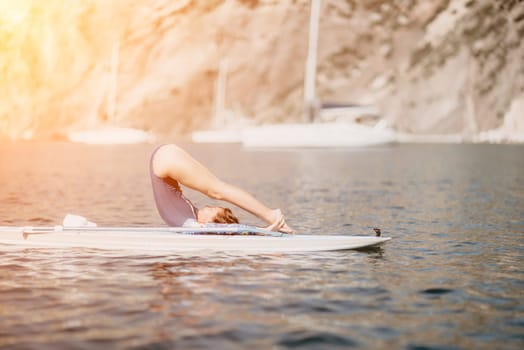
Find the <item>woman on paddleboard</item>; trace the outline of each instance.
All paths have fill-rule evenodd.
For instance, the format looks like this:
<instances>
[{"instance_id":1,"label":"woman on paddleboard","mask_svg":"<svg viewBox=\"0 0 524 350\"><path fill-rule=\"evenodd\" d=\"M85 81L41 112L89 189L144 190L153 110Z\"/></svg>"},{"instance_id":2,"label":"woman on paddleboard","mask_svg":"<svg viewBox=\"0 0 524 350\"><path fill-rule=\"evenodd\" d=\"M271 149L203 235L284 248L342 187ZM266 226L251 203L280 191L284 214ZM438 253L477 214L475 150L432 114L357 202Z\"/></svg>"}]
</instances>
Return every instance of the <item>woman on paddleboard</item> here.
<instances>
[{"instance_id":1,"label":"woman on paddleboard","mask_svg":"<svg viewBox=\"0 0 524 350\"><path fill-rule=\"evenodd\" d=\"M150 172L154 196L157 208L162 219L170 226L176 227L210 223L239 223L238 219L229 208L206 206L200 209L196 208L182 193L180 184L200 192L213 199L223 200L233 204L253 214L267 223L266 229L288 233L294 232L286 223L282 212L278 209L270 209L244 190L220 180L204 166L179 147L173 144L159 146L152 154L150 164Z\"/></svg>"}]
</instances>

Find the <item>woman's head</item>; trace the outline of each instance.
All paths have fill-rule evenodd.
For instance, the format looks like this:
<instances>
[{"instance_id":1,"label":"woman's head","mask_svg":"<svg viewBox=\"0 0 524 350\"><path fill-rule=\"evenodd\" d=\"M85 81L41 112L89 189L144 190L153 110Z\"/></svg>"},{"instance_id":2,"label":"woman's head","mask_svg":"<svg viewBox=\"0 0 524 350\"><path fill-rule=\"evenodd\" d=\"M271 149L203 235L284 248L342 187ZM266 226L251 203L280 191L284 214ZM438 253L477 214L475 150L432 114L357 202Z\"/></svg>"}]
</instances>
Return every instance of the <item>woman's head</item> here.
<instances>
[{"instance_id":1,"label":"woman's head","mask_svg":"<svg viewBox=\"0 0 524 350\"><path fill-rule=\"evenodd\" d=\"M222 207L216 207L206 206L198 211L197 216L197 221L200 223L219 223L226 224L235 223L239 223L238 218L232 213L231 209Z\"/></svg>"}]
</instances>

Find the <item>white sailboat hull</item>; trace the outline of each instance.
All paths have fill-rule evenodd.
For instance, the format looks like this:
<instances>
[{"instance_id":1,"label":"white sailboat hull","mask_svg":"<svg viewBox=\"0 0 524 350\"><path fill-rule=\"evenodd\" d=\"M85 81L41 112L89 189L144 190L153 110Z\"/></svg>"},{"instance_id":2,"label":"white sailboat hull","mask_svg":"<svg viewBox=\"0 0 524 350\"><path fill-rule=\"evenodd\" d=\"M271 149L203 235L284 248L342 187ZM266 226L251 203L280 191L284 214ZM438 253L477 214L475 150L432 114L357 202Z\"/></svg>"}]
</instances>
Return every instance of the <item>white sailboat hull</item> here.
<instances>
[{"instance_id":1,"label":"white sailboat hull","mask_svg":"<svg viewBox=\"0 0 524 350\"><path fill-rule=\"evenodd\" d=\"M241 143L242 139L242 131L239 129L226 129L222 130L209 130L197 131L192 133L192 141L196 143Z\"/></svg>"},{"instance_id":2,"label":"white sailboat hull","mask_svg":"<svg viewBox=\"0 0 524 350\"><path fill-rule=\"evenodd\" d=\"M111 128L104 128L73 132L69 132L68 137L69 141L76 143L81 143L94 145L97 144L101 145L110 144L126 144L149 143L154 142L154 137L149 133L141 130L128 128Z\"/></svg>"},{"instance_id":3,"label":"white sailboat hull","mask_svg":"<svg viewBox=\"0 0 524 350\"><path fill-rule=\"evenodd\" d=\"M331 123L291 124L269 125L245 129L242 134L242 142L244 147L266 147L279 148L310 147L314 148L319 147L362 147L389 144L395 142L395 137L393 132L388 129L370 127L353 123L335 122Z\"/></svg>"}]
</instances>

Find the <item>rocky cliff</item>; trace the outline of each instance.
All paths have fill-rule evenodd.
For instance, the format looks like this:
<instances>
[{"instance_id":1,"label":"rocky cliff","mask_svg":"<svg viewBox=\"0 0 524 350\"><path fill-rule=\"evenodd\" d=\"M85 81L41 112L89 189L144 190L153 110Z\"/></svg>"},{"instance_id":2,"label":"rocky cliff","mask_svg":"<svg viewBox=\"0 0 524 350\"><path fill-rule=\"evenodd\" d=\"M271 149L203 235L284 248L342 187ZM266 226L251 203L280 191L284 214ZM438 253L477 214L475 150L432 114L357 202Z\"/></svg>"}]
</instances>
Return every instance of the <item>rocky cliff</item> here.
<instances>
[{"instance_id":1,"label":"rocky cliff","mask_svg":"<svg viewBox=\"0 0 524 350\"><path fill-rule=\"evenodd\" d=\"M299 121L303 111L303 86L309 18L309 2L286 0L154 0L116 1L88 0L80 2L23 0L0 2L0 134L12 138L57 136L69 130L108 124L143 128L167 137L212 125ZM460 134L467 140L518 141L524 131L524 3L517 0L323 0L320 22L317 91L322 101L376 104L392 127L401 132L417 134ZM216 82L221 75L225 92L223 111L227 110L227 118L214 121Z\"/></svg>"}]
</instances>

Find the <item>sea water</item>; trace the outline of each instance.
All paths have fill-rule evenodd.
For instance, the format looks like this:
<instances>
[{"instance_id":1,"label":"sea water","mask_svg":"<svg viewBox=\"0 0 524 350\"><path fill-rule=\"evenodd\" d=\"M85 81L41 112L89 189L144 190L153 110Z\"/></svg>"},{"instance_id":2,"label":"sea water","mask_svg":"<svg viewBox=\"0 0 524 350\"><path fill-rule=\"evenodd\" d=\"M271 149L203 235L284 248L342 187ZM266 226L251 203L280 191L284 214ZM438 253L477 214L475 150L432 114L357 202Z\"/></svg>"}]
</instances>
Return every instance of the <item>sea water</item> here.
<instances>
[{"instance_id":1,"label":"sea water","mask_svg":"<svg viewBox=\"0 0 524 350\"><path fill-rule=\"evenodd\" d=\"M223 180L241 186L272 207L282 208L289 224L301 234L322 234L369 235L375 226L394 239L378 249L300 254L172 254L162 256L87 249L12 249L0 245L0 347L65 349L78 348L208 348L217 349L274 348L509 349L524 348L524 146L500 145L401 145L361 149L246 150L237 145L183 145L187 150ZM89 146L58 143L0 143L0 225L58 225L66 213L80 214L101 225L162 225L153 203L147 166L153 145ZM199 206L215 202L187 189L186 194ZM254 218L231 205L243 222L262 224Z\"/></svg>"}]
</instances>

